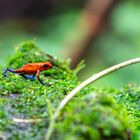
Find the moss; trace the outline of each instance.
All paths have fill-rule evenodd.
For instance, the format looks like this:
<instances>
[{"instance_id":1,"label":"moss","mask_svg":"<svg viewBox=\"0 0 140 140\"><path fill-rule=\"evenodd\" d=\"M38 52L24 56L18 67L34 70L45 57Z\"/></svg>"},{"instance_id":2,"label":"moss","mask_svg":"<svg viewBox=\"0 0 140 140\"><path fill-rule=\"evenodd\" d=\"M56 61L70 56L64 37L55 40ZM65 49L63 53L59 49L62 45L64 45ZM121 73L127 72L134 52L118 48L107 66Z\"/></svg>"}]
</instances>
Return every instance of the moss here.
<instances>
[{"instance_id":1,"label":"moss","mask_svg":"<svg viewBox=\"0 0 140 140\"><path fill-rule=\"evenodd\" d=\"M135 125L135 130L136 136L137 134L139 138L140 136L140 86L136 84L132 83L131 83L127 85L126 85L122 88L123 89L115 93L115 97L116 101L118 104L122 104L125 110L126 108L129 114L130 121L134 123Z\"/></svg>"},{"instance_id":2,"label":"moss","mask_svg":"<svg viewBox=\"0 0 140 140\"><path fill-rule=\"evenodd\" d=\"M77 79L76 73L84 66L82 62L75 70L71 70L70 65L71 64L70 60L64 60L53 57L46 53L41 51L32 41L28 41L20 44L17 48L15 54L13 54L7 63L6 66L14 69L18 68L27 63L35 62L50 61L54 64L54 68L47 71L41 73L41 78L46 82L51 84L49 85L42 85L36 80L34 81L26 80L19 76L11 73L8 73L9 76L5 78L0 74L0 136L6 137L7 139L11 139L38 140L43 139L47 131L48 126L50 118L50 113L48 112L53 112L56 108L61 100L75 87L80 83ZM80 140L87 139L127 139L134 134L133 128L134 127L130 128L130 124L139 121L137 117L133 117L134 121L129 122L129 117L131 118L134 111L138 113L138 111L136 107L133 108L133 112L130 108L132 102L136 101L138 103L139 94L137 88L137 94L135 94L136 90L132 90L137 97L129 100L125 97L125 93L130 93L125 89L124 91L112 89L111 90L105 89L100 90L93 87L86 87L81 91L63 111L64 112L61 117L60 117L56 126L56 132L53 137L53 139L61 139L72 140L76 139ZM42 119L42 122L28 123L23 122L21 123L14 122L14 118L33 119ZM0 66L0 71L1 74L5 67ZM50 102L51 108L49 107L48 102ZM128 111L130 115L124 113ZM135 138L139 136L138 132ZM124 105L128 102L128 106ZM121 95L123 96L122 101L121 99ZM108 96L110 93L112 97ZM124 109L121 109L123 105Z\"/></svg>"},{"instance_id":3,"label":"moss","mask_svg":"<svg viewBox=\"0 0 140 140\"><path fill-rule=\"evenodd\" d=\"M61 139L68 140L86 140L84 139L93 140L101 140L105 139L112 140L119 140L117 139L125 140L129 139L131 136L131 130L128 125L130 125L128 122L128 117L126 112L120 113L122 108L116 105L114 100L111 96L103 94L99 94L94 92L95 93L90 94L86 96L82 99L78 99L68 105L64 111L63 116L59 122L56 126L56 130L54 134L55 134L53 139L56 140L63 140ZM79 103L77 106L77 102Z\"/></svg>"}]
</instances>

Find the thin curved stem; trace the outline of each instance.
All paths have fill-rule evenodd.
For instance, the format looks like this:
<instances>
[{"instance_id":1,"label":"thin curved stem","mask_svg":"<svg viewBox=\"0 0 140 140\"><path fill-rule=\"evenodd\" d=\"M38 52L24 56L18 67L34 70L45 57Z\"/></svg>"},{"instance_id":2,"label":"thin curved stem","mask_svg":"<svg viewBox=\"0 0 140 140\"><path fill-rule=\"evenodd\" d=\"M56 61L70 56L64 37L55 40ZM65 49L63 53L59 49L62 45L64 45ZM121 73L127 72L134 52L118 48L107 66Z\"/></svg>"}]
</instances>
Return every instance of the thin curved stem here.
<instances>
[{"instance_id":1,"label":"thin curved stem","mask_svg":"<svg viewBox=\"0 0 140 140\"><path fill-rule=\"evenodd\" d=\"M132 59L121 63L113 66L98 73L93 75L94 76L89 77L88 79L84 81L79 85L75 88L66 96L65 97L60 103L58 107L54 113L53 117L52 118L49 126L48 131L46 135L46 140L50 140L52 134L54 130L54 127L56 120L60 114L62 109L63 109L70 100L83 88L88 85L105 76L120 69L133 64L140 63L140 58L134 58L136 59Z\"/></svg>"}]
</instances>

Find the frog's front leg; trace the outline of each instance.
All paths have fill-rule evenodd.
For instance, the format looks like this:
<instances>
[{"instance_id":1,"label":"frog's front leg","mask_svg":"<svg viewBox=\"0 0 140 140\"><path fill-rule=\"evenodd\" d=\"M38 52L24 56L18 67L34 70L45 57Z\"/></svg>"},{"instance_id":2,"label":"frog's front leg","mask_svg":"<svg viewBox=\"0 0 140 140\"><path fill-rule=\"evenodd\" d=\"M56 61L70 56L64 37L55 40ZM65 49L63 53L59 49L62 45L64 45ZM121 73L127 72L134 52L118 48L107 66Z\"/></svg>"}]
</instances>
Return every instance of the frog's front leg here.
<instances>
[{"instance_id":1,"label":"frog's front leg","mask_svg":"<svg viewBox=\"0 0 140 140\"><path fill-rule=\"evenodd\" d=\"M7 72L16 73L17 73L17 71L10 68L6 68L3 73L4 76L7 77Z\"/></svg>"},{"instance_id":2,"label":"frog's front leg","mask_svg":"<svg viewBox=\"0 0 140 140\"><path fill-rule=\"evenodd\" d=\"M42 85L45 85L45 83L41 80L39 76L40 72L39 69L36 74L36 76L39 81Z\"/></svg>"}]
</instances>

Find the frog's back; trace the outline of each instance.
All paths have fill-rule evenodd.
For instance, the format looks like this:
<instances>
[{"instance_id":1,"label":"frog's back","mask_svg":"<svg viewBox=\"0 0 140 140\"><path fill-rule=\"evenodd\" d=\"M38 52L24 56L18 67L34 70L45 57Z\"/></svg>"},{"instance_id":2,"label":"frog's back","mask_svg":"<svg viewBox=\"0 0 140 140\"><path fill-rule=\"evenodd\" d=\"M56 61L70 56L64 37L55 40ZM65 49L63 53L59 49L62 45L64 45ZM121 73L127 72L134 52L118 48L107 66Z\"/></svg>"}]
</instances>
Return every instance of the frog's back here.
<instances>
[{"instance_id":1,"label":"frog's back","mask_svg":"<svg viewBox=\"0 0 140 140\"><path fill-rule=\"evenodd\" d=\"M41 69L42 65L41 63L30 63L25 65L20 69L26 74L33 74L37 73L37 71Z\"/></svg>"}]
</instances>

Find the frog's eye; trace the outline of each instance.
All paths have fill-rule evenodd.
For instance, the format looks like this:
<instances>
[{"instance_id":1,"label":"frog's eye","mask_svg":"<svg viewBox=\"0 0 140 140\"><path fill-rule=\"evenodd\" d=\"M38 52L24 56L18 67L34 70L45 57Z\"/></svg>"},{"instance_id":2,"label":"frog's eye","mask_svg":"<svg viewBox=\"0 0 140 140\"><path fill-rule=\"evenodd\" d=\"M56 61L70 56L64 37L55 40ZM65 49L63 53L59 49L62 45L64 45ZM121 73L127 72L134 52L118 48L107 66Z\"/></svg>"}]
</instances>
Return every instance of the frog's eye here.
<instances>
[{"instance_id":1,"label":"frog's eye","mask_svg":"<svg viewBox=\"0 0 140 140\"><path fill-rule=\"evenodd\" d=\"M46 64L45 63L44 68L48 68L49 66L50 65Z\"/></svg>"}]
</instances>

